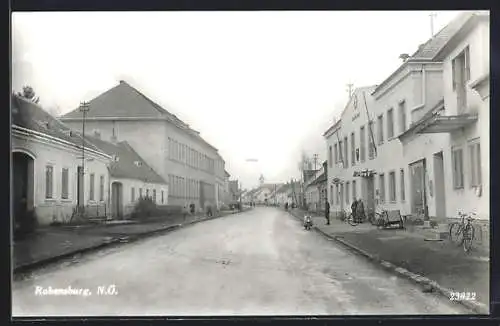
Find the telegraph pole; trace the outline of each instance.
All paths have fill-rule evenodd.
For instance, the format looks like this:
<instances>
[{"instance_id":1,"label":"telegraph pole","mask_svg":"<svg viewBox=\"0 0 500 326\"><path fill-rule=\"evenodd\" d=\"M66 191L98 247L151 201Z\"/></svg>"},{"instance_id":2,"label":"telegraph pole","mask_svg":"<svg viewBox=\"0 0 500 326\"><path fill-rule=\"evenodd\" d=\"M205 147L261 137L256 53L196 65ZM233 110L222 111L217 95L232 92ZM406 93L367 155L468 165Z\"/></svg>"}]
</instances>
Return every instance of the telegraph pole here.
<instances>
[{"instance_id":1,"label":"telegraph pole","mask_svg":"<svg viewBox=\"0 0 500 326\"><path fill-rule=\"evenodd\" d=\"M84 139L85 135L85 129L86 115L89 110L90 107L88 102L84 101L80 103L79 111L82 112L83 116L82 125L82 171L81 169L82 178L81 183L82 181L82 195L81 193L82 199L81 208L83 213L85 206L85 192L84 188L85 172L85 143Z\"/></svg>"},{"instance_id":2,"label":"telegraph pole","mask_svg":"<svg viewBox=\"0 0 500 326\"><path fill-rule=\"evenodd\" d=\"M437 14L436 13L432 13L429 15L430 19L431 33L431 37L435 36L434 35L434 20L437 16Z\"/></svg>"}]
</instances>

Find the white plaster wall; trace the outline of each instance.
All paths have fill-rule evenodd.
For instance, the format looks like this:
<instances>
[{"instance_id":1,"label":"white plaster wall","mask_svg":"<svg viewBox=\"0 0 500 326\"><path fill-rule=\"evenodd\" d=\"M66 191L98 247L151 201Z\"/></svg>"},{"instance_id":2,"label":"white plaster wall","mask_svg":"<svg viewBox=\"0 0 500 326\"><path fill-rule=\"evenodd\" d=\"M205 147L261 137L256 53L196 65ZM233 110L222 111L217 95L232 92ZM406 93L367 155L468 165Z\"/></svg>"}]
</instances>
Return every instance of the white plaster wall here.
<instances>
[{"instance_id":1,"label":"white plaster wall","mask_svg":"<svg viewBox=\"0 0 500 326\"><path fill-rule=\"evenodd\" d=\"M153 189L157 190L156 191L156 205L168 205L168 185L164 184L148 183L140 180L124 178L112 178L110 184L114 182L120 182L122 185L123 199L122 197L123 209L123 214L127 215L131 214L133 210L136 203L138 202L140 193L139 189L142 189L142 193L143 197L146 196L146 189L149 189L149 196L153 199ZM135 194L134 200L132 200L132 188L134 188ZM161 190L164 192L164 201L162 202Z\"/></svg>"},{"instance_id":2,"label":"white plaster wall","mask_svg":"<svg viewBox=\"0 0 500 326\"><path fill-rule=\"evenodd\" d=\"M447 201L447 212L455 217L458 210L466 211L475 211L482 220L489 220L489 133L490 129L489 114L489 98L482 99L476 91L467 86L467 101L469 113L478 113L478 121L471 125L450 135L451 141L450 146L461 146L464 151L464 189L453 189L451 154L451 147L449 149L445 166L446 180L450 180L446 183ZM469 33L443 61L444 68L443 81L444 86L446 114L453 115L457 113L457 105L456 94L452 87L452 61L468 44L470 56L470 83L490 72L489 71L489 23L483 22ZM470 158L467 143L471 140L480 137L481 149L482 194L478 196L475 188L470 188Z\"/></svg>"},{"instance_id":3,"label":"white plaster wall","mask_svg":"<svg viewBox=\"0 0 500 326\"><path fill-rule=\"evenodd\" d=\"M34 161L34 206L41 225L46 225L54 221L70 220L73 208L77 205L77 168L81 163L81 151L76 149L71 149L59 145L55 145L20 136L12 135L12 151L27 151L31 153L36 157ZM109 174L107 169L108 159L96 156L87 151L85 156L94 160L85 162L84 201L86 205L98 205L102 206L108 203L109 194L108 187ZM53 172L53 198L49 199L45 199L45 194L46 176L45 171L46 165L51 165L54 167ZM69 168L68 177L69 181L68 190L68 199L61 199L62 183L62 168ZM89 201L89 182L91 173L95 173L95 180L94 201ZM101 174L104 178L105 189L103 201L100 201L99 184Z\"/></svg>"},{"instance_id":4,"label":"white plaster wall","mask_svg":"<svg viewBox=\"0 0 500 326\"><path fill-rule=\"evenodd\" d=\"M94 129L100 130L102 140L111 141L113 127L118 141L126 140L149 165L168 182L170 175L202 181L209 184L205 193L205 197L210 199L205 203L199 203L199 195L194 201L197 206L209 203L215 206L217 202L216 193L216 173L224 178L224 162L214 149L184 132L184 131L169 123L164 121L97 121L87 120L86 125L86 132L92 133ZM188 146L201 153L206 155L215 160L214 167L214 172L210 173L197 168L194 168L183 162L180 162L170 159L168 137ZM171 188L169 202L169 204L182 205L192 202L194 199L172 196L173 192ZM64 122L69 126L77 130L81 130L81 122Z\"/></svg>"}]
</instances>

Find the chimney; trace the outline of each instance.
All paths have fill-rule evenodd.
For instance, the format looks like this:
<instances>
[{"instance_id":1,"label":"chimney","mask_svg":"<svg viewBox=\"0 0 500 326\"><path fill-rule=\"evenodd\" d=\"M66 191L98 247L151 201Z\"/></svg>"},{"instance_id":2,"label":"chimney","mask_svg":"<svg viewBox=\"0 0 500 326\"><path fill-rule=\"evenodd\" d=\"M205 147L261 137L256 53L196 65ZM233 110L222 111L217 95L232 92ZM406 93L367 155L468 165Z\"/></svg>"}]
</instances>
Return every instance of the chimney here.
<instances>
[{"instance_id":1,"label":"chimney","mask_svg":"<svg viewBox=\"0 0 500 326\"><path fill-rule=\"evenodd\" d=\"M119 84L122 84L126 82L123 80L119 80Z\"/></svg>"},{"instance_id":2,"label":"chimney","mask_svg":"<svg viewBox=\"0 0 500 326\"><path fill-rule=\"evenodd\" d=\"M404 54L400 54L399 58L402 59L403 62L406 62L410 56L406 53L402 53Z\"/></svg>"}]
</instances>

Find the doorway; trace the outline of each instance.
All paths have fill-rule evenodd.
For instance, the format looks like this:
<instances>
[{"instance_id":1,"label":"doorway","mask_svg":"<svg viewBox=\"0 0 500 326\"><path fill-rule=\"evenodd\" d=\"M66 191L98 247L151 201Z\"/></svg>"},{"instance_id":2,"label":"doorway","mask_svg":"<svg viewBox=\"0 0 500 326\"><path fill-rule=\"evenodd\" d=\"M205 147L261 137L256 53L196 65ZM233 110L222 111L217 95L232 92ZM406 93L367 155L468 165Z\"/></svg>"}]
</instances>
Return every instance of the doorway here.
<instances>
[{"instance_id":1,"label":"doorway","mask_svg":"<svg viewBox=\"0 0 500 326\"><path fill-rule=\"evenodd\" d=\"M114 182L112 183L111 204L111 213L113 218L115 218L119 219L123 217L123 188L122 183L118 182Z\"/></svg>"},{"instance_id":2,"label":"doorway","mask_svg":"<svg viewBox=\"0 0 500 326\"><path fill-rule=\"evenodd\" d=\"M23 214L34 209L34 158L29 154L22 152L13 152L13 198L14 220L14 226L21 222Z\"/></svg>"},{"instance_id":3,"label":"doorway","mask_svg":"<svg viewBox=\"0 0 500 326\"><path fill-rule=\"evenodd\" d=\"M366 195L365 199L366 207L368 218L372 218L374 217L375 207L375 185L374 178L375 177L372 176L364 178L365 182L366 191Z\"/></svg>"},{"instance_id":4,"label":"doorway","mask_svg":"<svg viewBox=\"0 0 500 326\"><path fill-rule=\"evenodd\" d=\"M412 214L416 214L417 216L427 218L427 208L425 186L425 159L424 159L409 165L410 172L411 176L411 210Z\"/></svg>"},{"instance_id":5,"label":"doorway","mask_svg":"<svg viewBox=\"0 0 500 326\"><path fill-rule=\"evenodd\" d=\"M445 185L444 166L443 155L443 151L435 153L433 157L434 171L434 191L435 195L436 215L437 218L446 218L446 208Z\"/></svg>"}]
</instances>

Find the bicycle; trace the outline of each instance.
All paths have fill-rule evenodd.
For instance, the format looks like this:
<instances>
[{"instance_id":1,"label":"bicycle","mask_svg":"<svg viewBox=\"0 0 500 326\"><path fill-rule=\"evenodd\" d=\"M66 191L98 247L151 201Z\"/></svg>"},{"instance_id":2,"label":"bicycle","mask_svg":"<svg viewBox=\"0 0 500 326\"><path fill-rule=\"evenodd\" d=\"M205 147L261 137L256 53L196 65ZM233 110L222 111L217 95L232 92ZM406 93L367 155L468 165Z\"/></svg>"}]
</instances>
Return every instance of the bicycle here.
<instances>
[{"instance_id":1,"label":"bicycle","mask_svg":"<svg viewBox=\"0 0 500 326\"><path fill-rule=\"evenodd\" d=\"M358 224L353 213L350 211L346 210L345 212L344 210L345 219L349 225L354 226L358 225Z\"/></svg>"},{"instance_id":2,"label":"bicycle","mask_svg":"<svg viewBox=\"0 0 500 326\"><path fill-rule=\"evenodd\" d=\"M460 222L455 222L450 225L449 232L450 241L455 242L460 242L460 245L462 245L465 252L468 253L472 248L472 242L475 237L475 230L471 222L475 219L471 216L475 216L477 214L473 213L465 214L461 212L457 212L461 220Z\"/></svg>"},{"instance_id":3,"label":"bicycle","mask_svg":"<svg viewBox=\"0 0 500 326\"><path fill-rule=\"evenodd\" d=\"M371 224L380 228L380 227L384 227L386 224L387 214L387 210L377 208L372 214Z\"/></svg>"}]
</instances>

